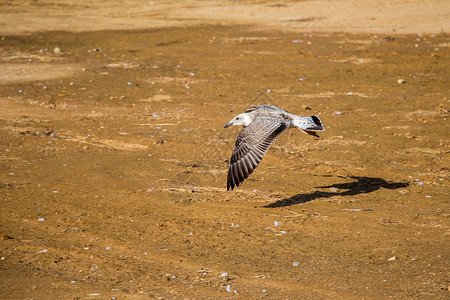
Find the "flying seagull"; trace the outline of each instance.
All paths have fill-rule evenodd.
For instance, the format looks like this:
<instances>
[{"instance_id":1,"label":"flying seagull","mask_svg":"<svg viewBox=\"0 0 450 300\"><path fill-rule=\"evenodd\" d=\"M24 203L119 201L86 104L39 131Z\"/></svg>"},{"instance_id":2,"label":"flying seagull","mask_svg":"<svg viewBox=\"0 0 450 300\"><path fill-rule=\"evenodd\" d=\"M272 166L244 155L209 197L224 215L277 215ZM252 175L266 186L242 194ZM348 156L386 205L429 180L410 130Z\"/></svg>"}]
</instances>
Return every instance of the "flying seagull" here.
<instances>
[{"instance_id":1,"label":"flying seagull","mask_svg":"<svg viewBox=\"0 0 450 300\"><path fill-rule=\"evenodd\" d=\"M227 190L237 187L254 171L271 145L283 131L289 128L295 127L308 134L317 136L316 131L323 131L324 128L320 120L317 116L302 117L291 114L284 110L272 105L259 105L247 109L245 112L236 116L229 122L224 124L224 128L234 125L241 125L245 128L238 134L230 161L227 179Z\"/></svg>"}]
</instances>

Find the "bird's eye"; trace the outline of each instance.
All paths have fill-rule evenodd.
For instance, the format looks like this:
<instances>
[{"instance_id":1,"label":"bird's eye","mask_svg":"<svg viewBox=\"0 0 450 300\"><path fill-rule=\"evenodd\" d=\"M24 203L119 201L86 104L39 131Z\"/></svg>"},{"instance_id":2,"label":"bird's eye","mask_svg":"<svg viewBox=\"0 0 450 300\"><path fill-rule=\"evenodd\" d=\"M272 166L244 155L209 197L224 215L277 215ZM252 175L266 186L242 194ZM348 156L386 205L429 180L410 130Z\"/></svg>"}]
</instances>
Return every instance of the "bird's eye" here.
<instances>
[{"instance_id":1,"label":"bird's eye","mask_svg":"<svg viewBox=\"0 0 450 300\"><path fill-rule=\"evenodd\" d=\"M237 117L236 120L239 120L239 117Z\"/></svg>"}]
</instances>

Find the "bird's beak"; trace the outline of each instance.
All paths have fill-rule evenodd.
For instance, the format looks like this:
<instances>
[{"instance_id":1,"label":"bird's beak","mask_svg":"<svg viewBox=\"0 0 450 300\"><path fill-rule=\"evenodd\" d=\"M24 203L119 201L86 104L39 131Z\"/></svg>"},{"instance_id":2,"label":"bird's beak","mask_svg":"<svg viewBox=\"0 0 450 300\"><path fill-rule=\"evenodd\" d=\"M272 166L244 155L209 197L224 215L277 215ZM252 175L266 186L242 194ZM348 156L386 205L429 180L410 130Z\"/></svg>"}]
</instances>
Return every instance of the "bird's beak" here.
<instances>
[{"instance_id":1,"label":"bird's beak","mask_svg":"<svg viewBox=\"0 0 450 300\"><path fill-rule=\"evenodd\" d=\"M232 125L229 121L228 123L226 123L222 126L225 128L226 128Z\"/></svg>"}]
</instances>

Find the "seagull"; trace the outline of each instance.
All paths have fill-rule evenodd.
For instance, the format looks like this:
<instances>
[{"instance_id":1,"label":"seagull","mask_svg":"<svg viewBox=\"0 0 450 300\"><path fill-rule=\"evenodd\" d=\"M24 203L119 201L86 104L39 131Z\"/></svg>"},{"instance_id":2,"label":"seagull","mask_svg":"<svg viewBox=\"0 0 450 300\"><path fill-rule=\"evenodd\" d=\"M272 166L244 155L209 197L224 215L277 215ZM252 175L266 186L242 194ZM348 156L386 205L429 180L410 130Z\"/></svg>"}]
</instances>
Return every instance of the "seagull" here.
<instances>
[{"instance_id":1,"label":"seagull","mask_svg":"<svg viewBox=\"0 0 450 300\"><path fill-rule=\"evenodd\" d=\"M224 124L224 128L234 125L241 125L245 128L238 134L230 161L227 179L227 190L233 189L241 184L256 168L271 145L286 129L294 127L299 129L303 132L317 137L316 131L323 131L324 129L320 119L315 115L307 117L302 117L289 113L282 109L272 105L260 105L248 108L245 112L234 117L231 121Z\"/></svg>"}]
</instances>

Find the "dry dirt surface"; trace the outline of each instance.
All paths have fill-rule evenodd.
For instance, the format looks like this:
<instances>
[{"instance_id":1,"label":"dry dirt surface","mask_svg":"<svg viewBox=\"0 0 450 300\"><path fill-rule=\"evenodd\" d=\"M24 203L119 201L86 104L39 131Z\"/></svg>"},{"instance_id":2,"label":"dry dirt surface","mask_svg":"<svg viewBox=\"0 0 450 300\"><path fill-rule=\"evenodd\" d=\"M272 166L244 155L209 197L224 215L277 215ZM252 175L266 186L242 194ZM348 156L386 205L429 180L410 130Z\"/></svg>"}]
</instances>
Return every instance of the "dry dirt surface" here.
<instances>
[{"instance_id":1,"label":"dry dirt surface","mask_svg":"<svg viewBox=\"0 0 450 300\"><path fill-rule=\"evenodd\" d=\"M450 299L449 179L450 165L449 106L450 48L449 1L88 1L2 1L0 7L0 299L262 299ZM226 192L226 172L239 127L223 128L223 124L248 107L259 104L272 104L299 115L319 115L327 129L316 138L291 129L278 138L255 171L237 190Z\"/></svg>"}]
</instances>

